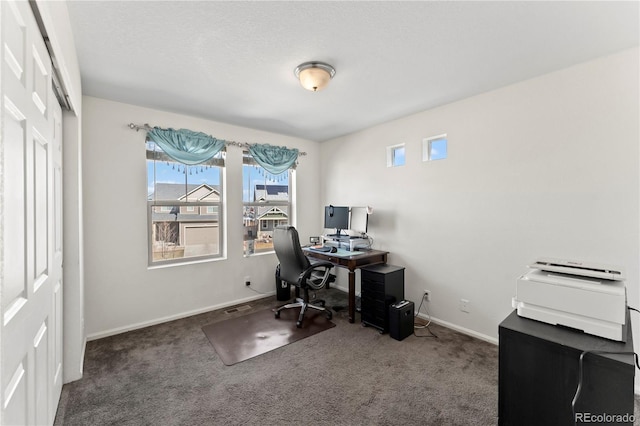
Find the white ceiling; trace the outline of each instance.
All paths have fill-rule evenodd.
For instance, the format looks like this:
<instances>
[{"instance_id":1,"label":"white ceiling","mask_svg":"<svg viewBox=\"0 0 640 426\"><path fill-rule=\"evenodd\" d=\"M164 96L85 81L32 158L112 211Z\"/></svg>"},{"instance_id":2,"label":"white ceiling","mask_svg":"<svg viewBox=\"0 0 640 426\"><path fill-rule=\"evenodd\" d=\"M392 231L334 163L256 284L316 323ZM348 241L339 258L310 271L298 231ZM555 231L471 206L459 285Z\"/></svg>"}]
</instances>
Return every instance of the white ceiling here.
<instances>
[{"instance_id":1,"label":"white ceiling","mask_svg":"<svg viewBox=\"0 0 640 426\"><path fill-rule=\"evenodd\" d=\"M307 1L277 2L257 1L67 1L81 69L83 94L318 141L332 138L602 56L639 45L639 3L635 1L564 2L497 2L417 1L413 2ZM292 74L296 66L311 59L331 63L338 72L327 88L315 93L304 90ZM172 123L150 123L170 127Z\"/></svg>"}]
</instances>

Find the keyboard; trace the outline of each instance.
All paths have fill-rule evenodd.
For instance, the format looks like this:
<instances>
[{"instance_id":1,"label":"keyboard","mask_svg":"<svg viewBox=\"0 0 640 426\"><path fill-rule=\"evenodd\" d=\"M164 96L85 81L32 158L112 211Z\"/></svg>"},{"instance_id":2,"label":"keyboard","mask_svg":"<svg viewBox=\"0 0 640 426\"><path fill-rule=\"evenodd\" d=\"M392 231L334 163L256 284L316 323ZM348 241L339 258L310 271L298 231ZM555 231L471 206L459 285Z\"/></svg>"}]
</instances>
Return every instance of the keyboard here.
<instances>
[{"instance_id":1,"label":"keyboard","mask_svg":"<svg viewBox=\"0 0 640 426\"><path fill-rule=\"evenodd\" d=\"M310 248L311 250L319 252L329 252L331 251L331 247L320 247L318 248Z\"/></svg>"}]
</instances>

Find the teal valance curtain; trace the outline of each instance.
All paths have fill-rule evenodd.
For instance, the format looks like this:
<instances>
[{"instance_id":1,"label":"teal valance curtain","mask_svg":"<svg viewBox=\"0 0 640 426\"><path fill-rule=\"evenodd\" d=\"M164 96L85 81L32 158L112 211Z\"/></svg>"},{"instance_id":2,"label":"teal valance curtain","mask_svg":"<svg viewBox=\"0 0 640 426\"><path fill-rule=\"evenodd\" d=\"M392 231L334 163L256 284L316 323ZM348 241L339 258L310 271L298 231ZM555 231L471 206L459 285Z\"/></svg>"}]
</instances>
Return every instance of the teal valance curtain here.
<instances>
[{"instance_id":1,"label":"teal valance curtain","mask_svg":"<svg viewBox=\"0 0 640 426\"><path fill-rule=\"evenodd\" d=\"M267 144L255 144L249 146L249 152L257 163L270 173L277 175L291 168L295 168L296 161L299 153L299 149L291 149L283 147L278 147Z\"/></svg>"},{"instance_id":2,"label":"teal valance curtain","mask_svg":"<svg viewBox=\"0 0 640 426\"><path fill-rule=\"evenodd\" d=\"M156 127L146 133L148 138L159 145L166 154L175 160L188 165L196 165L208 161L221 151L225 145L225 141L217 139L201 132L196 132L186 129L175 130L170 128L164 129Z\"/></svg>"}]
</instances>

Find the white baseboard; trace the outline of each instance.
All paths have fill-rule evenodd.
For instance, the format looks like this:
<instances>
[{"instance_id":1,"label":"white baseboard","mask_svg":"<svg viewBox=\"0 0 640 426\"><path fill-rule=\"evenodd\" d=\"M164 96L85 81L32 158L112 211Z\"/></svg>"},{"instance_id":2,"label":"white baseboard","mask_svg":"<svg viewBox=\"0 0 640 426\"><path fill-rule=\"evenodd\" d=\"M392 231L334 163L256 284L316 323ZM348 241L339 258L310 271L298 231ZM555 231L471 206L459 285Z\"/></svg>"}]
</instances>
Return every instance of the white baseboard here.
<instances>
[{"instance_id":1,"label":"white baseboard","mask_svg":"<svg viewBox=\"0 0 640 426\"><path fill-rule=\"evenodd\" d=\"M87 336L87 341L91 341L143 328L188 317L215 310L222 309L227 307L265 298L277 294L273 291L268 293L260 294L229 302L180 313L169 316L159 318L152 320L120 327L91 334Z\"/></svg>"},{"instance_id":2,"label":"white baseboard","mask_svg":"<svg viewBox=\"0 0 640 426\"><path fill-rule=\"evenodd\" d=\"M330 287L333 288L343 291L343 292L348 293L348 287L346 286L340 286L332 283Z\"/></svg>"},{"instance_id":3,"label":"white baseboard","mask_svg":"<svg viewBox=\"0 0 640 426\"><path fill-rule=\"evenodd\" d=\"M464 327L459 326L455 324L439 319L432 316L430 319L433 323L443 326L470 336L496 345L499 343L498 339L475 331ZM429 318L426 314L419 313L418 316L426 321L429 321Z\"/></svg>"}]
</instances>

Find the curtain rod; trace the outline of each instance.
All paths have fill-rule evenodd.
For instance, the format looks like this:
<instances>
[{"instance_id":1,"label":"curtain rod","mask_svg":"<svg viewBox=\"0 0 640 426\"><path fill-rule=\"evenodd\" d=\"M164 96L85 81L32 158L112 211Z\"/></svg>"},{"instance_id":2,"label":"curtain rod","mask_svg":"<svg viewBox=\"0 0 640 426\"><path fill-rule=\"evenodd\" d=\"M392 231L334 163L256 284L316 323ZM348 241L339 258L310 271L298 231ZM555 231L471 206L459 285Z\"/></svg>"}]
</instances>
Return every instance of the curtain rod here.
<instances>
[{"instance_id":1,"label":"curtain rod","mask_svg":"<svg viewBox=\"0 0 640 426\"><path fill-rule=\"evenodd\" d=\"M133 123L130 123L127 125L130 129L138 131L141 130L150 131L155 128L146 123L142 125L138 125ZM245 148L249 148L252 144L234 141L225 140L225 145L230 145ZM300 151L298 153L299 156L306 156L308 153ZM167 129L162 129L165 130Z\"/></svg>"}]
</instances>

